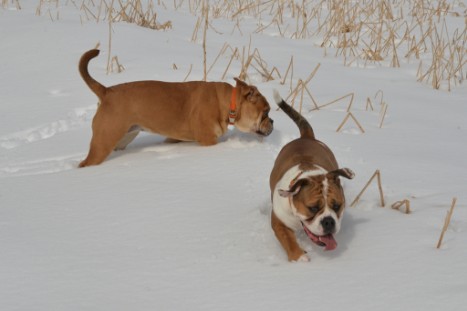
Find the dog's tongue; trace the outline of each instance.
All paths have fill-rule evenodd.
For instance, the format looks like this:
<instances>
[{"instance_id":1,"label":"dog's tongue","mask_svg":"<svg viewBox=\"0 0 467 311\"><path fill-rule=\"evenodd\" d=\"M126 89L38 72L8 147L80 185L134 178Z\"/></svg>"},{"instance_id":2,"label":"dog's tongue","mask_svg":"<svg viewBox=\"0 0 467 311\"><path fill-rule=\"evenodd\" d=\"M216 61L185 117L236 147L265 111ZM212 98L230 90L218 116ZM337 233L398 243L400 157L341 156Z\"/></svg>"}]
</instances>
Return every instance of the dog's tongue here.
<instances>
[{"instance_id":1,"label":"dog's tongue","mask_svg":"<svg viewBox=\"0 0 467 311\"><path fill-rule=\"evenodd\" d=\"M325 245L325 250L333 250L337 247L337 243L332 234L327 234L329 235L326 235L318 237L320 242L324 243Z\"/></svg>"},{"instance_id":2,"label":"dog's tongue","mask_svg":"<svg viewBox=\"0 0 467 311\"><path fill-rule=\"evenodd\" d=\"M337 243L332 234L322 235L324 236L318 236L314 234L305 226L303 226L304 230L310 239L315 243L320 246L324 246L325 248L323 249L328 250L333 250L337 247Z\"/></svg>"}]
</instances>

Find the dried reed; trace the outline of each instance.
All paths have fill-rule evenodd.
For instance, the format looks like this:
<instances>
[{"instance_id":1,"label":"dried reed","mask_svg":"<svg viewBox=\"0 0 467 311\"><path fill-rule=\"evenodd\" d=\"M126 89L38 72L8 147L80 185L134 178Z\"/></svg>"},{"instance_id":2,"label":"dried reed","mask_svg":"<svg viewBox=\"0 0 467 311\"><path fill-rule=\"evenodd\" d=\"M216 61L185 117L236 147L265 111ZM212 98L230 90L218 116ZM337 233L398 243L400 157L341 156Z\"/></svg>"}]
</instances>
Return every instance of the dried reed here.
<instances>
[{"instance_id":1,"label":"dried reed","mask_svg":"<svg viewBox=\"0 0 467 311\"><path fill-rule=\"evenodd\" d=\"M407 199L403 199L405 200L394 202L391 206L392 209L401 210L399 209L403 206L405 206L405 214L409 214L411 213L410 206L410 201Z\"/></svg>"},{"instance_id":2,"label":"dried reed","mask_svg":"<svg viewBox=\"0 0 467 311\"><path fill-rule=\"evenodd\" d=\"M351 112L348 112L346 116L339 126L336 130L336 132L340 132L340 131L344 125L349 119L350 117L353 120L358 127L362 133L365 133L364 129L355 117Z\"/></svg>"},{"instance_id":3,"label":"dried reed","mask_svg":"<svg viewBox=\"0 0 467 311\"><path fill-rule=\"evenodd\" d=\"M367 112L369 107L371 110L372 111L374 111L374 109L370 98L368 96L367 98L365 111L366 110Z\"/></svg>"},{"instance_id":4,"label":"dried reed","mask_svg":"<svg viewBox=\"0 0 467 311\"><path fill-rule=\"evenodd\" d=\"M108 20L108 49L107 68L107 74L109 74L112 70L111 58L112 34L112 20L113 22L112 14L112 10L109 10L108 15L109 13ZM111 1L110 7L113 8L114 2L114 0Z\"/></svg>"},{"instance_id":5,"label":"dried reed","mask_svg":"<svg viewBox=\"0 0 467 311\"><path fill-rule=\"evenodd\" d=\"M441 247L442 241L444 237L445 232L446 232L448 227L450 223L451 218L457 199L455 196L452 200L451 208L450 209L447 213L442 231L439 239L437 245L437 249L439 249Z\"/></svg>"},{"instance_id":6,"label":"dried reed","mask_svg":"<svg viewBox=\"0 0 467 311\"><path fill-rule=\"evenodd\" d=\"M327 103L319 106L318 109L331 105L340 101L345 98L350 97L350 99L349 103L347 107L347 112L350 112L350 110L352 106L354 98L354 93L349 93Z\"/></svg>"},{"instance_id":7,"label":"dried reed","mask_svg":"<svg viewBox=\"0 0 467 311\"><path fill-rule=\"evenodd\" d=\"M203 5L204 7L203 11L203 15L205 23L204 22L203 37L203 45L202 43L203 51L203 80L207 82L207 59L206 46L206 42L207 30L209 26L209 3L206 3L206 0Z\"/></svg>"},{"instance_id":8,"label":"dried reed","mask_svg":"<svg viewBox=\"0 0 467 311\"><path fill-rule=\"evenodd\" d=\"M380 119L379 128L382 128L383 124L386 114L388 106L384 101L382 106L380 115L381 115Z\"/></svg>"},{"instance_id":9,"label":"dried reed","mask_svg":"<svg viewBox=\"0 0 467 311\"><path fill-rule=\"evenodd\" d=\"M294 105L295 99L300 93L300 113L303 103L304 92L307 91L306 92L312 101L315 106L315 109L319 109L318 105L308 88L307 86L314 77L316 74L321 65L322 64L318 63L310 74L305 81L301 79L298 80L297 84L291 93L287 96L286 101L288 101L291 97L291 104L292 108ZM291 67L290 66L291 62L289 65L289 69Z\"/></svg>"},{"instance_id":10,"label":"dried reed","mask_svg":"<svg viewBox=\"0 0 467 311\"><path fill-rule=\"evenodd\" d=\"M384 207L385 205L384 196L381 181L381 175L379 170L376 170L375 172L358 195L357 196L350 205L352 207L356 206L357 203L360 199L362 195L366 190L375 177L377 178L377 182L380 196L380 201L381 207Z\"/></svg>"},{"instance_id":11,"label":"dried reed","mask_svg":"<svg viewBox=\"0 0 467 311\"><path fill-rule=\"evenodd\" d=\"M390 0L340 1L313 1L275 0L259 1L253 0L239 1L173 0L174 9L188 8L191 14L199 16L192 35L192 41L196 43L200 27L207 29L206 22L215 31L207 18L203 19L206 5L209 3L211 18L227 18L233 21L233 31L239 31L242 35L241 24L245 16L254 18L259 22L255 32L277 32L280 36L297 39L321 38L321 45L325 56L329 53L342 58L345 66L365 66L376 63L381 66L399 67L414 59L419 61L416 79L420 82L427 83L436 89L445 88L449 90L461 84L467 77L467 29L463 23L446 23L447 19L465 19L465 10L461 4L454 5L457 0L425 1ZM110 24L122 21L157 30L167 30L172 28L172 22L159 23L156 11L156 5L167 9L166 1L157 1L129 0L73 0L65 3L75 5L81 12L81 22L107 20ZM305 79L300 82L299 89L293 90L293 58L284 74L278 70L278 66L268 66L257 51L253 56L250 49L247 53L236 52L230 62L241 56L242 76L246 79L251 70L258 72L266 81L278 78L283 85L290 78L290 92L296 92L293 96L298 99L311 93ZM52 21L59 19L59 1L38 0L36 15L48 14ZM19 0L1 0L2 7L6 7L11 3L20 9ZM206 75L210 72L206 68Z\"/></svg>"},{"instance_id":12,"label":"dried reed","mask_svg":"<svg viewBox=\"0 0 467 311\"><path fill-rule=\"evenodd\" d=\"M191 73L193 65L192 67L192 64L190 64L190 67L188 72L183 80L185 82L188 78Z\"/></svg>"}]
</instances>

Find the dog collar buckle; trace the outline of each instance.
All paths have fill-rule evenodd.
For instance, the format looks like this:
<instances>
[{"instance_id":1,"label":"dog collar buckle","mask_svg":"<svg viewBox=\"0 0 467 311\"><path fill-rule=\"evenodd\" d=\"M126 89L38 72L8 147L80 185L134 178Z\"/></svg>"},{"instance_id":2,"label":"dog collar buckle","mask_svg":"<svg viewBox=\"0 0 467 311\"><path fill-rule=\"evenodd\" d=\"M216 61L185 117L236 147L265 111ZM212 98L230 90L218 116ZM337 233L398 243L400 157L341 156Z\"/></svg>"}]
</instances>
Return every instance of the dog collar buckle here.
<instances>
[{"instance_id":1,"label":"dog collar buckle","mask_svg":"<svg viewBox=\"0 0 467 311\"><path fill-rule=\"evenodd\" d=\"M229 122L229 125L234 125L237 114L236 111L236 93L237 89L235 86L232 91L230 107L229 112L228 118Z\"/></svg>"},{"instance_id":2,"label":"dog collar buckle","mask_svg":"<svg viewBox=\"0 0 467 311\"><path fill-rule=\"evenodd\" d=\"M230 110L229 113L229 123L230 125L234 125L236 117L236 112L232 110Z\"/></svg>"}]
</instances>

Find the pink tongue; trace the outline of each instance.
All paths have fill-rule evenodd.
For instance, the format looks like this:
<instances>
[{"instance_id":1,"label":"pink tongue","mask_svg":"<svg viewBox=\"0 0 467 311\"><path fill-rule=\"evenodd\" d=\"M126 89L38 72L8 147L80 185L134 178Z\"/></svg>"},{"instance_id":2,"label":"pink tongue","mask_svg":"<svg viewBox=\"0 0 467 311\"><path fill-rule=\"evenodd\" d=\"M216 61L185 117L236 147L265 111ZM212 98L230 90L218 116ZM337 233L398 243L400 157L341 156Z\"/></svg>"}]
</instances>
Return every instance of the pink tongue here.
<instances>
[{"instance_id":1,"label":"pink tongue","mask_svg":"<svg viewBox=\"0 0 467 311\"><path fill-rule=\"evenodd\" d=\"M333 250L337 247L337 243L332 235L333 234L327 234L329 235L321 236L319 237L319 241L325 244L325 250Z\"/></svg>"},{"instance_id":2,"label":"pink tongue","mask_svg":"<svg viewBox=\"0 0 467 311\"><path fill-rule=\"evenodd\" d=\"M304 230L310 239L315 243L326 248L323 249L328 250L333 250L337 247L337 243L334 238L332 234L328 234L323 236L317 236L310 231L308 229L306 226L303 226Z\"/></svg>"}]
</instances>

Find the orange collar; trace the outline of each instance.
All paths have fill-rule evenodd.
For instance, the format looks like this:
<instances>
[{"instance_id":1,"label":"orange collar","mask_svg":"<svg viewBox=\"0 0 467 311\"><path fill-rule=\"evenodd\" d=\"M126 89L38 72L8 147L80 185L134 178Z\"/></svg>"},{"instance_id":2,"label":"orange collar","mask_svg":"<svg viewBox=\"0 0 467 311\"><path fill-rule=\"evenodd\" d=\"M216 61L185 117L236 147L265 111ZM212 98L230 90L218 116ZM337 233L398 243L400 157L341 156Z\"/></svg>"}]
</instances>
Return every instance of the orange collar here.
<instances>
[{"instance_id":1,"label":"orange collar","mask_svg":"<svg viewBox=\"0 0 467 311\"><path fill-rule=\"evenodd\" d=\"M229 123L230 125L234 125L237 114L236 111L236 97L237 89L235 86L232 91L230 106L228 120L229 118Z\"/></svg>"}]
</instances>

